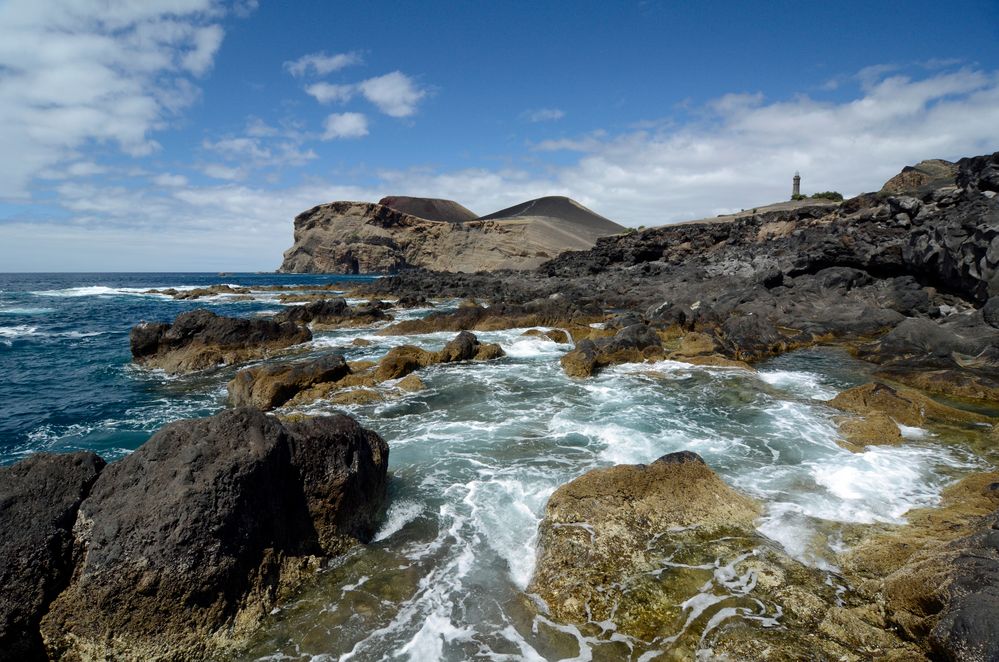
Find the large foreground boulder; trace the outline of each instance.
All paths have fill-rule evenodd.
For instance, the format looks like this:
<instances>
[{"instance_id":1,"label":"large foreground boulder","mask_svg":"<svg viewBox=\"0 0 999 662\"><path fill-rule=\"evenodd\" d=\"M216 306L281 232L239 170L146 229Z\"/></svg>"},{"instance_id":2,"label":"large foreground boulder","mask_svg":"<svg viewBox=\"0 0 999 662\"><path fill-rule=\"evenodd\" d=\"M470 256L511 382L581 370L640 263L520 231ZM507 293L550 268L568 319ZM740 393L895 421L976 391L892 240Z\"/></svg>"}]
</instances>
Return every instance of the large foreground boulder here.
<instances>
[{"instance_id":1,"label":"large foreground boulder","mask_svg":"<svg viewBox=\"0 0 999 662\"><path fill-rule=\"evenodd\" d=\"M0 660L46 660L38 626L50 603L69 582L73 571L73 525L79 508L105 464L102 459L92 453L79 452L65 455L37 454L13 466L0 469L0 621Z\"/></svg>"},{"instance_id":2,"label":"large foreground boulder","mask_svg":"<svg viewBox=\"0 0 999 662\"><path fill-rule=\"evenodd\" d=\"M308 329L290 321L279 322L272 320L221 317L207 310L199 309L178 315L173 324L159 323L141 323L132 328L130 335L130 346L134 362L147 367L163 369L171 373L182 373L206 369L220 365L237 363L266 356L271 352L310 340L312 336Z\"/></svg>"},{"instance_id":3,"label":"large foreground boulder","mask_svg":"<svg viewBox=\"0 0 999 662\"><path fill-rule=\"evenodd\" d=\"M314 418L286 426L254 409L237 409L203 419L182 421L167 426L131 455L105 469L78 511L73 531L80 556L70 584L52 604L40 627L50 657L76 659L168 660L219 659L237 649L278 599L318 563L372 537L385 498L388 449L383 439L344 416Z\"/></svg>"}]
</instances>

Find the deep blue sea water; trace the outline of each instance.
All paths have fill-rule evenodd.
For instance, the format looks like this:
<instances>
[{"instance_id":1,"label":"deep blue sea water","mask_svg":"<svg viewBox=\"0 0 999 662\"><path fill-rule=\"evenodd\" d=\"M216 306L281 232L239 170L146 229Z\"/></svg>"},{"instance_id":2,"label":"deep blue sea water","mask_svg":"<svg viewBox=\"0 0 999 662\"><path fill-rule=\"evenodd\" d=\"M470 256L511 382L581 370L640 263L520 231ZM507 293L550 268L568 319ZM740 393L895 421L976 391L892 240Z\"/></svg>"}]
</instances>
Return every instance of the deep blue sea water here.
<instances>
[{"instance_id":1,"label":"deep blue sea water","mask_svg":"<svg viewBox=\"0 0 999 662\"><path fill-rule=\"evenodd\" d=\"M159 295L142 294L145 290L229 283L235 285L319 285L343 280L346 288L362 277L264 274L158 273L0 274L0 464L8 464L33 451L94 450L111 460L141 445L151 433L170 420L212 413L224 405L218 381L172 380L130 366L129 328L141 320L171 320L178 314L201 306L229 316L248 316L281 310L271 294L260 294L250 301L233 301L231 296L185 301Z\"/></svg>"}]
</instances>

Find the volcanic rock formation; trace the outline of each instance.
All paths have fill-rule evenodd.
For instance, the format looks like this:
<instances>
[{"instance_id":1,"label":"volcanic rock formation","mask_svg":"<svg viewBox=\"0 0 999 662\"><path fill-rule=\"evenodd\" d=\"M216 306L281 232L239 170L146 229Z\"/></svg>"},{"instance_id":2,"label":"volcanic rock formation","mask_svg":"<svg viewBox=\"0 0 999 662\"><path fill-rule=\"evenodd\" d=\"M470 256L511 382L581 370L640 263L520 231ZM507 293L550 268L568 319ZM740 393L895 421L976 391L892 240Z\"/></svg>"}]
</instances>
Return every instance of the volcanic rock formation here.
<instances>
[{"instance_id":1,"label":"volcanic rock formation","mask_svg":"<svg viewBox=\"0 0 999 662\"><path fill-rule=\"evenodd\" d=\"M335 202L321 205L300 214L294 221L294 245L286 252L280 271L295 273L391 273L413 267L454 272L506 269L531 269L567 250L580 250L592 247L598 237L621 232L624 228L567 198L549 197L535 200L476 219L467 217L471 212L452 201L416 198L385 198L378 204L358 202Z\"/></svg>"}]
</instances>

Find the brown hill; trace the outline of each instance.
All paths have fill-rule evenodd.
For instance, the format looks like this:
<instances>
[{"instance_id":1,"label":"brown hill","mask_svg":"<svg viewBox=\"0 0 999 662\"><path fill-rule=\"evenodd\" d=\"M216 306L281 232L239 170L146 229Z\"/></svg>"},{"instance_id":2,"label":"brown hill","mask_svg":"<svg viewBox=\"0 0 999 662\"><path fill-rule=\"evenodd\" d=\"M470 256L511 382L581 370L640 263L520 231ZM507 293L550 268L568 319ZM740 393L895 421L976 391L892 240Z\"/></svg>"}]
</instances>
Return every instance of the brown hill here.
<instances>
[{"instance_id":1,"label":"brown hill","mask_svg":"<svg viewBox=\"0 0 999 662\"><path fill-rule=\"evenodd\" d=\"M377 203L405 214L432 221L443 221L458 223L476 219L477 215L462 205L452 200L403 196L386 196Z\"/></svg>"}]
</instances>

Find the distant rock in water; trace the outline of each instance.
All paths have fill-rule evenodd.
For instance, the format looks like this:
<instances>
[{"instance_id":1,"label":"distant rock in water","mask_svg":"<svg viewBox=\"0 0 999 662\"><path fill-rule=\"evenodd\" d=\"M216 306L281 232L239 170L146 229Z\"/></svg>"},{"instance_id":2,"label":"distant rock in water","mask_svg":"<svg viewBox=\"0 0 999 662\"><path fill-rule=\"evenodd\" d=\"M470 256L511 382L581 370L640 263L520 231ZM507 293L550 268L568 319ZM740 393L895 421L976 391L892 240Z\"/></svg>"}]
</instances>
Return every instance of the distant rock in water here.
<instances>
[{"instance_id":1,"label":"distant rock in water","mask_svg":"<svg viewBox=\"0 0 999 662\"><path fill-rule=\"evenodd\" d=\"M468 218L470 211L451 201L415 198L389 197L378 204L358 202L335 202L317 206L299 215L294 222L294 244L285 254L280 271L288 273L393 273L410 267L455 272L490 271L504 269L532 269L566 251L590 249L599 237L622 232L623 227L564 197L539 198L481 218Z\"/></svg>"},{"instance_id":2,"label":"distant rock in water","mask_svg":"<svg viewBox=\"0 0 999 662\"><path fill-rule=\"evenodd\" d=\"M478 219L476 214L462 205L452 200L401 196L388 196L381 199L378 204L406 214L433 221L443 221L457 223Z\"/></svg>"}]
</instances>

